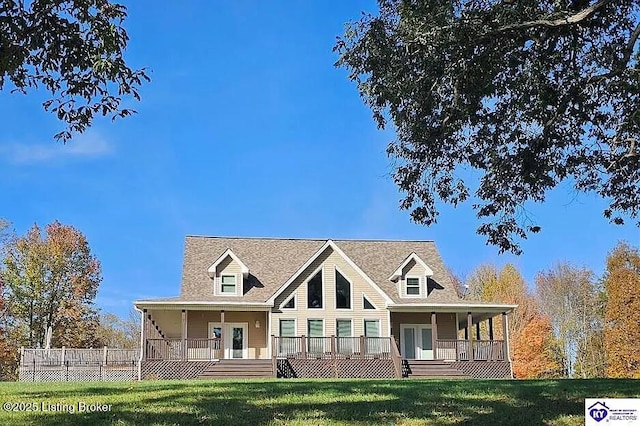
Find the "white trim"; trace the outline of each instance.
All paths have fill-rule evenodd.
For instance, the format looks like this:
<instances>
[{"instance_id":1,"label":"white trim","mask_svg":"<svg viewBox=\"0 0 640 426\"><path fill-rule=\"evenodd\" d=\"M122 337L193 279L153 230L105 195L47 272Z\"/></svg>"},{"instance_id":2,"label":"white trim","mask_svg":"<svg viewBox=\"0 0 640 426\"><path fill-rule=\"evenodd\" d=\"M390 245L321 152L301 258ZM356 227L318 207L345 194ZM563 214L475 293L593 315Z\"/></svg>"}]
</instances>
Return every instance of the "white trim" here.
<instances>
[{"instance_id":1,"label":"white trim","mask_svg":"<svg viewBox=\"0 0 640 426\"><path fill-rule=\"evenodd\" d=\"M341 269L336 265L334 265L334 278L336 278L334 281L334 292L335 296L334 305L334 309L341 312L348 311L354 311L354 298L355 288L353 283ZM337 279L336 272L343 276L345 280L349 283L349 293L350 299L349 303L350 307L348 308L337 308Z\"/></svg>"},{"instance_id":2,"label":"white trim","mask_svg":"<svg viewBox=\"0 0 640 426\"><path fill-rule=\"evenodd\" d=\"M249 359L248 343L249 341L249 331L248 322L224 322L225 328L223 335L225 341L222 342L223 354L223 359L239 359L237 358L232 358L232 343L233 341L232 328L243 328L243 340L242 359ZM208 338L211 338L211 329L217 327L222 328L222 323L219 321L208 322Z\"/></svg>"},{"instance_id":3,"label":"white trim","mask_svg":"<svg viewBox=\"0 0 640 426\"><path fill-rule=\"evenodd\" d=\"M350 317L336 317L335 320L335 336L337 337L341 337L339 336L338 335L338 321L349 321L351 325L350 336L341 336L343 337L356 337L354 331L354 319Z\"/></svg>"},{"instance_id":4,"label":"white trim","mask_svg":"<svg viewBox=\"0 0 640 426\"><path fill-rule=\"evenodd\" d=\"M306 319L306 326L305 328L307 337L329 337L327 336L326 335L326 318L320 317L310 317ZM322 321L323 323L323 329L322 336L310 336L309 329L309 321L312 321L310 320L318 321Z\"/></svg>"},{"instance_id":5,"label":"white trim","mask_svg":"<svg viewBox=\"0 0 640 426\"><path fill-rule=\"evenodd\" d=\"M298 299L297 295L298 293L296 290L292 295L281 304L279 309L282 311L297 311L298 309ZM286 308L284 307L288 302L292 300L293 298L294 304L294 308Z\"/></svg>"},{"instance_id":6,"label":"white trim","mask_svg":"<svg viewBox=\"0 0 640 426\"><path fill-rule=\"evenodd\" d=\"M394 273L387 279L394 281L402 277L402 271L412 259L418 264L424 268L426 276L433 276L434 274L431 268L413 251L402 263Z\"/></svg>"},{"instance_id":7,"label":"white trim","mask_svg":"<svg viewBox=\"0 0 640 426\"><path fill-rule=\"evenodd\" d=\"M415 275L408 275L402 280L401 280L403 284L403 294L402 292L403 297L408 298L420 298L424 297L423 294L423 289L422 280L421 276ZM414 295L414 294L409 295L407 291L408 287L408 282L407 284L408 279L417 279L418 281L418 287L419 293Z\"/></svg>"},{"instance_id":8,"label":"white trim","mask_svg":"<svg viewBox=\"0 0 640 426\"><path fill-rule=\"evenodd\" d=\"M249 268L235 255L231 249L227 249L208 269L207 271L210 277L214 278L216 274L216 269L219 264L228 257L231 257L235 262L239 264L241 268L241 272L245 279L249 274Z\"/></svg>"},{"instance_id":9,"label":"white trim","mask_svg":"<svg viewBox=\"0 0 640 426\"><path fill-rule=\"evenodd\" d=\"M308 278L304 281L302 285L306 285L306 289L307 297L305 302L306 310L317 311L321 311L325 310L326 304L326 286L324 272L324 263L315 270L310 274ZM309 281L315 277L319 271L321 275L322 293L322 308L313 308L309 307L309 291L308 287Z\"/></svg>"},{"instance_id":10,"label":"white trim","mask_svg":"<svg viewBox=\"0 0 640 426\"><path fill-rule=\"evenodd\" d=\"M242 280L240 274L234 273L221 273L216 277L214 279L215 284L216 282L215 288L216 292L214 294L218 296L227 297L231 296L232 297L236 297L241 296L239 289L242 284ZM222 281L223 276L233 276L235 279L235 292L231 293L223 292L222 287L223 282Z\"/></svg>"},{"instance_id":11,"label":"white trim","mask_svg":"<svg viewBox=\"0 0 640 426\"><path fill-rule=\"evenodd\" d=\"M146 342L144 340L144 322L146 313L142 310L134 306L134 309L139 312L140 312L141 316L140 331L140 352L138 366L138 381L141 381L141 367L143 359L144 351L144 347L146 346Z\"/></svg>"},{"instance_id":12,"label":"white trim","mask_svg":"<svg viewBox=\"0 0 640 426\"><path fill-rule=\"evenodd\" d=\"M327 240L327 242L298 269L267 301L273 304L275 300L288 286L292 284L295 279L324 252L327 248L331 247L336 252L343 257L344 260L358 273L364 278L367 283L380 293L387 303L393 303L393 300L374 282L331 240Z\"/></svg>"},{"instance_id":13,"label":"white trim","mask_svg":"<svg viewBox=\"0 0 640 426\"><path fill-rule=\"evenodd\" d=\"M134 306L138 308L147 308L154 309L163 308L169 310L177 310L189 307L190 309L213 310L225 309L231 311L244 311L248 310L263 311L269 310L273 305L266 302L218 301L156 301L150 300L148 301L138 301L134 302Z\"/></svg>"},{"instance_id":14,"label":"white trim","mask_svg":"<svg viewBox=\"0 0 640 426\"><path fill-rule=\"evenodd\" d=\"M362 310L368 312L376 310L378 310L378 308L364 292L362 294L363 298L362 303ZM375 308L373 309L369 309L365 308L364 303L364 299L366 298L369 303Z\"/></svg>"},{"instance_id":15,"label":"white trim","mask_svg":"<svg viewBox=\"0 0 640 426\"><path fill-rule=\"evenodd\" d=\"M404 354L405 344L404 334L404 330L408 328L414 328L414 359L423 359L422 354L424 343L422 340L422 329L430 329L433 334L432 324L418 324L400 323L400 349L402 357L406 359L406 354ZM435 355L435 348L432 347L431 352L432 353L431 358L426 359L434 359ZM431 343L433 339L432 336Z\"/></svg>"},{"instance_id":16,"label":"white trim","mask_svg":"<svg viewBox=\"0 0 640 426\"><path fill-rule=\"evenodd\" d=\"M388 308L387 310L387 320L388 336L392 336L393 333L391 321L391 312ZM395 344L394 342L391 343Z\"/></svg>"},{"instance_id":17,"label":"white trim","mask_svg":"<svg viewBox=\"0 0 640 426\"><path fill-rule=\"evenodd\" d=\"M424 311L426 308L436 312L466 312L470 310L480 313L486 313L501 312L505 311L509 312L518 307L518 305L508 304L501 304L461 303L400 303L396 304L387 305L390 311L399 312L405 311L409 312L416 311Z\"/></svg>"},{"instance_id":18,"label":"white trim","mask_svg":"<svg viewBox=\"0 0 640 426\"><path fill-rule=\"evenodd\" d=\"M277 334L274 334L280 337L295 337L299 336L298 328L298 319L295 317L280 317L282 318L278 318L278 325ZM285 320L289 321L292 320L294 321L294 336L282 336L281 333L280 321Z\"/></svg>"},{"instance_id":19,"label":"white trim","mask_svg":"<svg viewBox=\"0 0 640 426\"><path fill-rule=\"evenodd\" d=\"M382 330L382 326L380 318L370 317L363 317L362 320L362 331L363 329L362 335L366 337L382 337L383 333ZM366 322L369 321L374 321L378 322L378 330L379 336L366 336Z\"/></svg>"},{"instance_id":20,"label":"white trim","mask_svg":"<svg viewBox=\"0 0 640 426\"><path fill-rule=\"evenodd\" d=\"M272 337L273 333L272 326L272 313L270 309L267 313L267 317L268 329L266 335L269 357L273 357L273 350L272 345L273 341Z\"/></svg>"}]
</instances>

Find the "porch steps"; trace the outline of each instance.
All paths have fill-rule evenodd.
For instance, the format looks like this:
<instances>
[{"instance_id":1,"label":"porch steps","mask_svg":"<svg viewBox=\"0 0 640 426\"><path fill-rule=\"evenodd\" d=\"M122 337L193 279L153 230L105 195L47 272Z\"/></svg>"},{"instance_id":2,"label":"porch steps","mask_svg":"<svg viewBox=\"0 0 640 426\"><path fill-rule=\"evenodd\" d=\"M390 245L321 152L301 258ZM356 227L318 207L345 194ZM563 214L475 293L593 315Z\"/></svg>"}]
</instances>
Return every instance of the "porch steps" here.
<instances>
[{"instance_id":1,"label":"porch steps","mask_svg":"<svg viewBox=\"0 0 640 426\"><path fill-rule=\"evenodd\" d=\"M208 368L198 377L204 379L224 379L247 378L261 378L274 377L273 371L272 360L223 359Z\"/></svg>"},{"instance_id":2,"label":"porch steps","mask_svg":"<svg viewBox=\"0 0 640 426\"><path fill-rule=\"evenodd\" d=\"M403 362L403 371L407 378L438 378L461 379L470 378L472 377L455 368L449 362L434 360L405 360Z\"/></svg>"}]
</instances>

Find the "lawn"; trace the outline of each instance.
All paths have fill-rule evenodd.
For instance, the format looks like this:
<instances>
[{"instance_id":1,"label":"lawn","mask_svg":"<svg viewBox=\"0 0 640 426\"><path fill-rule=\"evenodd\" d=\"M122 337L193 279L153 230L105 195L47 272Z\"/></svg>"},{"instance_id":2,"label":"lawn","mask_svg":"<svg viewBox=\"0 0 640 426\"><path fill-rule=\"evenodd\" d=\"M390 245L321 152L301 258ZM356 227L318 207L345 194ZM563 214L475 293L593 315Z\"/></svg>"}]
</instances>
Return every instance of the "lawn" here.
<instances>
[{"instance_id":1,"label":"lawn","mask_svg":"<svg viewBox=\"0 0 640 426\"><path fill-rule=\"evenodd\" d=\"M0 425L203 425L325 425L351 424L362 425L446 425L457 424L480 425L583 425L584 397L640 397L640 380L550 380L528 381L483 380L261 380L257 381L155 381L124 383L0 383L0 401L3 405L0 417ZM78 412L79 404L111 405L110 411ZM31 412L7 412L6 409L26 409Z\"/></svg>"}]
</instances>

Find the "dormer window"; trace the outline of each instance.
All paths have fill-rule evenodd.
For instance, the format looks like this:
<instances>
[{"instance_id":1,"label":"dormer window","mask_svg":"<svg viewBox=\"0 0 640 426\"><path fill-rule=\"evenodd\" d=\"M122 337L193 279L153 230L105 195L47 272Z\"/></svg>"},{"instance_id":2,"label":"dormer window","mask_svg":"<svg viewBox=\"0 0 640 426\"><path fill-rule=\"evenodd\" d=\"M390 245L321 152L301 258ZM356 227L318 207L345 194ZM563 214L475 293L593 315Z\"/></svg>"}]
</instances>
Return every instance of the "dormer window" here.
<instances>
[{"instance_id":1,"label":"dormer window","mask_svg":"<svg viewBox=\"0 0 640 426\"><path fill-rule=\"evenodd\" d=\"M419 277L407 277L406 280L406 295L409 296L419 296L421 292L420 291L420 281L421 281Z\"/></svg>"},{"instance_id":2,"label":"dormer window","mask_svg":"<svg viewBox=\"0 0 640 426\"><path fill-rule=\"evenodd\" d=\"M237 284L236 275L221 275L220 279L221 283L221 294L234 295L237 293Z\"/></svg>"},{"instance_id":3,"label":"dormer window","mask_svg":"<svg viewBox=\"0 0 640 426\"><path fill-rule=\"evenodd\" d=\"M285 302L282 306L282 309L294 309L296 308L295 301L296 297L295 294L291 296L289 300Z\"/></svg>"}]
</instances>

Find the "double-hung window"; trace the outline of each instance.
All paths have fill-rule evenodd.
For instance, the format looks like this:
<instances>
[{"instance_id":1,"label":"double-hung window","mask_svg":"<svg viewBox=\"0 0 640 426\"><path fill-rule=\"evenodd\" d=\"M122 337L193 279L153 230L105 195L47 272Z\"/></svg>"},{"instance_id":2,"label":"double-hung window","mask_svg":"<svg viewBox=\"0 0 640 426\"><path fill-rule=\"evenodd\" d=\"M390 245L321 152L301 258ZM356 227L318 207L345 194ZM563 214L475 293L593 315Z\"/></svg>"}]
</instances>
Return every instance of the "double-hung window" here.
<instances>
[{"instance_id":1,"label":"double-hung window","mask_svg":"<svg viewBox=\"0 0 640 426\"><path fill-rule=\"evenodd\" d=\"M236 290L237 286L236 279L236 275L221 275L220 280L221 278L221 294L236 294L237 292Z\"/></svg>"},{"instance_id":2,"label":"double-hung window","mask_svg":"<svg viewBox=\"0 0 640 426\"><path fill-rule=\"evenodd\" d=\"M420 278L414 277L407 277L406 280L406 294L409 296L419 296L420 294Z\"/></svg>"}]
</instances>

